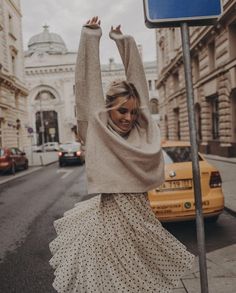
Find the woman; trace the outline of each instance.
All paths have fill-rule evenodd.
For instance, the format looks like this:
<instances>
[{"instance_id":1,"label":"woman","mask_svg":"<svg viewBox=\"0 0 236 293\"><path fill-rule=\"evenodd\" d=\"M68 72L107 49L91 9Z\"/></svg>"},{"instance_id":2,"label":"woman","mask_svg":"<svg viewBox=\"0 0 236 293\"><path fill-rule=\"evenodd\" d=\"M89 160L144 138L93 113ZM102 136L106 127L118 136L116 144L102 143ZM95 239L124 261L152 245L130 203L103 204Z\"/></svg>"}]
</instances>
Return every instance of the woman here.
<instances>
[{"instance_id":1,"label":"woman","mask_svg":"<svg viewBox=\"0 0 236 293\"><path fill-rule=\"evenodd\" d=\"M63 218L54 222L58 237L49 244L53 255L50 263L55 270L55 279L53 285L58 292L97 292L101 293L112 292L158 292L163 293L172 292L172 288L176 286L184 272L191 267L194 258L181 243L164 229L153 213L148 202L147 191L160 185L164 180L164 166L160 143L160 134L157 125L153 122L148 107L148 91L142 63L134 39L121 33L120 26L111 29L110 36L116 43L125 67L127 81L114 81L107 92L105 104L103 96L99 58L99 42L101 35L100 21L94 16L83 28L81 35L76 68L76 94L78 110L78 122L80 135L86 146L86 169L88 193L96 193L100 194L91 199L77 204L73 209L65 213Z\"/></svg>"}]
</instances>

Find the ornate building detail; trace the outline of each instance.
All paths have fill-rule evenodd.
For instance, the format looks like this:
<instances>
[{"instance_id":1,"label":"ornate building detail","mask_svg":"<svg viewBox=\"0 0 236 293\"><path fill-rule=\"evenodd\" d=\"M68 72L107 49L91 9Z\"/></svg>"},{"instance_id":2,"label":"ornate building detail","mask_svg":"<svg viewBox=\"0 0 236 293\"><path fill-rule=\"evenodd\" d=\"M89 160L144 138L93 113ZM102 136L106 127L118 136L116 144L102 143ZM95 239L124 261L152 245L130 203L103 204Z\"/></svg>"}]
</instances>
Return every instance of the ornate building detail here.
<instances>
[{"instance_id":1,"label":"ornate building detail","mask_svg":"<svg viewBox=\"0 0 236 293\"><path fill-rule=\"evenodd\" d=\"M215 154L225 156L236 156L236 51L236 16L235 14L236 0L225 0L223 3L224 11L217 24L213 26L201 27L191 27L190 32L192 67L195 101L195 114L197 129L197 134L200 150L207 153ZM164 137L173 140L178 139L185 140L189 140L189 135L183 62L180 33L179 28L157 29L156 31L158 64L159 64L157 86L160 96L160 101L159 105L160 113L160 126Z\"/></svg>"},{"instance_id":2,"label":"ornate building detail","mask_svg":"<svg viewBox=\"0 0 236 293\"><path fill-rule=\"evenodd\" d=\"M25 54L25 72L28 87L30 91L29 95L28 110L30 114L30 126L34 131L34 144L41 144L43 136L45 142L52 141L65 142L75 140L77 133L77 128L75 100L74 74L77 52L69 52L62 38L57 34L49 32L49 26L44 26L42 32L30 38L28 45L28 50ZM155 119L159 119L158 110L158 93L156 87L156 62L145 62L144 65L146 73L151 101L150 105L155 115ZM109 63L101 66L102 70L102 78L104 91L105 93L111 81L115 79L125 79L125 73L123 65L115 63L114 59L110 57ZM143 47L139 46L140 55Z\"/></svg>"},{"instance_id":3,"label":"ornate building detail","mask_svg":"<svg viewBox=\"0 0 236 293\"><path fill-rule=\"evenodd\" d=\"M17 147L23 149L27 149L29 145L27 130L28 114L26 110L28 90L26 88L24 81L24 72L22 44L21 14L19 1L10 1L2 0L0 3L0 146Z\"/></svg>"}]
</instances>

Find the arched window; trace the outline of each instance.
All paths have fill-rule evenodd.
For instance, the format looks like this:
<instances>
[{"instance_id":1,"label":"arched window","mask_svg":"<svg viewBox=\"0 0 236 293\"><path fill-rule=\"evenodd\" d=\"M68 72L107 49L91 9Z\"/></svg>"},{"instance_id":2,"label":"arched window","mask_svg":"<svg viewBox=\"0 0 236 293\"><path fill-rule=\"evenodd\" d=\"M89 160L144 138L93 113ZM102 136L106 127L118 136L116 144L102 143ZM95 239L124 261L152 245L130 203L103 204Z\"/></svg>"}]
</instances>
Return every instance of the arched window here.
<instances>
[{"instance_id":1,"label":"arched window","mask_svg":"<svg viewBox=\"0 0 236 293\"><path fill-rule=\"evenodd\" d=\"M41 91L37 94L37 95L35 99L36 101L38 100L45 101L52 100L56 99L54 95L49 91L45 90Z\"/></svg>"},{"instance_id":2,"label":"arched window","mask_svg":"<svg viewBox=\"0 0 236 293\"><path fill-rule=\"evenodd\" d=\"M159 112L159 104L158 100L154 98L155 99L151 99L150 102L150 108L151 114L158 114Z\"/></svg>"},{"instance_id":3,"label":"arched window","mask_svg":"<svg viewBox=\"0 0 236 293\"><path fill-rule=\"evenodd\" d=\"M51 142L59 142L58 122L58 115L56 111L41 111L43 112L38 111L35 115L37 116L35 117L36 123L36 131L38 135L38 143L36 144L41 145L42 143Z\"/></svg>"}]
</instances>

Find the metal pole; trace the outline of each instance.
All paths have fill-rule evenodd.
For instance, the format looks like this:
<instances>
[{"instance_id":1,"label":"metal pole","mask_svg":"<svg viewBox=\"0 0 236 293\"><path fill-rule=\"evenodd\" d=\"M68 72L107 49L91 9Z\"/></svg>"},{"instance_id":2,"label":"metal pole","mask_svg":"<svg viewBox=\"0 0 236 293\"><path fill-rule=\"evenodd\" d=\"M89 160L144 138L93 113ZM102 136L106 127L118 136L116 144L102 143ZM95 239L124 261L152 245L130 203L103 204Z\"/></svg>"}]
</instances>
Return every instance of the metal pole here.
<instances>
[{"instance_id":1,"label":"metal pole","mask_svg":"<svg viewBox=\"0 0 236 293\"><path fill-rule=\"evenodd\" d=\"M43 117L42 104L42 96L40 91L39 95L40 101L40 115L41 127L40 131L41 129L42 139L42 152L44 152L44 142L45 144L44 135L44 121Z\"/></svg>"},{"instance_id":2,"label":"metal pole","mask_svg":"<svg viewBox=\"0 0 236 293\"><path fill-rule=\"evenodd\" d=\"M31 140L31 161L32 167L34 165L33 156L33 134L30 134Z\"/></svg>"},{"instance_id":3,"label":"metal pole","mask_svg":"<svg viewBox=\"0 0 236 293\"><path fill-rule=\"evenodd\" d=\"M190 47L189 28L187 23L183 22L181 25L181 32L183 52L183 56L185 71L186 90L187 96L188 115L189 123L190 136L192 159L192 167L194 187L195 207L196 213L197 235L200 274L201 288L201 293L208 293L208 283L207 274L206 257L205 240L204 223L202 211L202 198L200 178L200 172L198 156L198 148L197 143L196 128L194 108L194 96L192 78L191 66Z\"/></svg>"}]
</instances>

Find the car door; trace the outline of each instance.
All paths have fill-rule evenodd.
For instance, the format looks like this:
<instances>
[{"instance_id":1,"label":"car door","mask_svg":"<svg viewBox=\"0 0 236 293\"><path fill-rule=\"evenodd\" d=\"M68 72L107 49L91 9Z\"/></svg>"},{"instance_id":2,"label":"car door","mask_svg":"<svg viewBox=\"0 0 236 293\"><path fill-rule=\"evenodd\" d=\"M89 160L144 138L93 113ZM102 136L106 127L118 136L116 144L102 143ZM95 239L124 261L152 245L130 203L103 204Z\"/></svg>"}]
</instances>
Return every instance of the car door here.
<instances>
[{"instance_id":1,"label":"car door","mask_svg":"<svg viewBox=\"0 0 236 293\"><path fill-rule=\"evenodd\" d=\"M15 148L16 153L18 162L18 166L23 166L25 163L25 158L22 151L17 148Z\"/></svg>"},{"instance_id":2,"label":"car door","mask_svg":"<svg viewBox=\"0 0 236 293\"><path fill-rule=\"evenodd\" d=\"M12 160L17 168L18 164L19 166L19 159L15 148L10 148L10 151L11 155L10 155L12 159Z\"/></svg>"}]
</instances>

